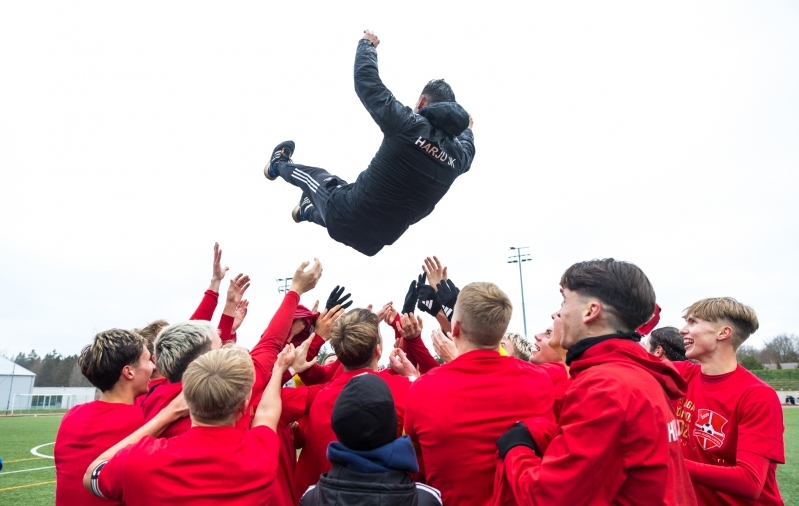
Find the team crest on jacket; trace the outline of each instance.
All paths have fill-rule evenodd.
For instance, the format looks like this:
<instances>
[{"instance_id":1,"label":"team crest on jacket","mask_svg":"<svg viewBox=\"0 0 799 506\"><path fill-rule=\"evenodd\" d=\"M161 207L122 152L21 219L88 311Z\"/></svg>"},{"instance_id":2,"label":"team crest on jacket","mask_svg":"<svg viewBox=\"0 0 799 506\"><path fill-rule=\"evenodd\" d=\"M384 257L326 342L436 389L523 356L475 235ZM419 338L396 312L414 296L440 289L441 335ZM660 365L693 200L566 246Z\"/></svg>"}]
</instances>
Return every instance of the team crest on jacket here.
<instances>
[{"instance_id":1,"label":"team crest on jacket","mask_svg":"<svg viewBox=\"0 0 799 506\"><path fill-rule=\"evenodd\" d=\"M701 445L703 449L708 450L720 447L723 444L725 437L723 430L728 421L726 418L711 410L705 409L698 409L698 415L693 434Z\"/></svg>"}]
</instances>

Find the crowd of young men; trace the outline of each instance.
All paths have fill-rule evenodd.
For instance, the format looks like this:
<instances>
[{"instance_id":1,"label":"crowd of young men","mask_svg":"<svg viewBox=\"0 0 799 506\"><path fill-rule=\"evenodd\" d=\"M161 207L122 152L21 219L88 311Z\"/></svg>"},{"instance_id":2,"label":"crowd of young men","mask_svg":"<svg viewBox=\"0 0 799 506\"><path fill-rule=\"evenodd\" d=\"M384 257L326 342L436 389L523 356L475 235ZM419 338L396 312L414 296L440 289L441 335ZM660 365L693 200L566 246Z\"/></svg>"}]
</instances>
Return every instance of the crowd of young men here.
<instances>
[{"instance_id":1,"label":"crowd of young men","mask_svg":"<svg viewBox=\"0 0 799 506\"><path fill-rule=\"evenodd\" d=\"M703 299L687 307L681 347L668 326L652 332L646 349L640 341L659 321L654 289L641 269L630 263L608 259L574 263L561 277L562 306L552 315L553 325L530 341L507 332L513 308L507 295L494 283L476 282L457 288L437 258L425 259L424 274L411 283L402 308L349 308L348 295L337 285L321 311L298 304L302 295L315 288L323 272L320 262L304 263L295 272L290 290L251 352L235 344L236 332L247 312L248 277L240 274L231 281L218 327L210 325L225 271L216 245L212 283L190 320L170 325L161 319L139 330L113 329L97 334L80 356L81 372L102 392L99 400L74 407L65 415L55 440L56 505L93 504L157 505L161 504L390 505L559 505L564 504L783 505L776 480L776 466L784 462L782 410L775 391L737 364L734 352L759 326L754 310L730 298ZM422 322L415 309L434 315L440 328L432 333L438 361L421 341ZM396 335L388 369L377 367L383 351L380 323L389 325ZM334 348L334 358L318 364L317 357L325 342Z\"/></svg>"}]
</instances>

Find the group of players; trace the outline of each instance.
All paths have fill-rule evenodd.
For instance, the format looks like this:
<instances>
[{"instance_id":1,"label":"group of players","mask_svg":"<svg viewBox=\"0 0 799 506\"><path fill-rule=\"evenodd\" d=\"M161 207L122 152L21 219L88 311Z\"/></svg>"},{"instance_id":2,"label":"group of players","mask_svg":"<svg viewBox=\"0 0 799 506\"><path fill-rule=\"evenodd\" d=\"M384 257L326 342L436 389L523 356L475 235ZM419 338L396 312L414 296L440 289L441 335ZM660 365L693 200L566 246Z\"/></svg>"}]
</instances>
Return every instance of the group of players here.
<instances>
[{"instance_id":1,"label":"group of players","mask_svg":"<svg viewBox=\"0 0 799 506\"><path fill-rule=\"evenodd\" d=\"M212 283L189 321L170 325L160 319L141 329L101 331L80 355L81 372L101 391L101 399L72 408L63 419L55 441L56 505L264 504L287 505L563 505L567 504L782 505L774 471L784 460L782 410L775 391L737 364L734 352L759 326L754 310L730 298L703 299L686 308L681 336L685 349L658 329L648 351L639 341L658 323L655 293L646 275L635 264L609 259L581 262L568 267L560 281L563 304L552 316L552 326L531 341L506 332L513 308L506 294L491 282L470 283L459 289L436 257L424 260L424 274L410 284L402 308L350 308L349 294L337 286L320 312L300 305L301 296L316 286L323 271L320 262L303 263L294 274L291 287L257 344L249 352L236 344L236 331L247 313L249 277L241 274L231 280L217 328L210 324L225 273L219 248L215 246ZM389 368L378 370L383 350L380 322L390 325L396 335ZM440 327L433 332L434 357L422 341L422 320L416 309L432 314ZM326 341L336 354L319 364L317 356Z\"/></svg>"}]
</instances>

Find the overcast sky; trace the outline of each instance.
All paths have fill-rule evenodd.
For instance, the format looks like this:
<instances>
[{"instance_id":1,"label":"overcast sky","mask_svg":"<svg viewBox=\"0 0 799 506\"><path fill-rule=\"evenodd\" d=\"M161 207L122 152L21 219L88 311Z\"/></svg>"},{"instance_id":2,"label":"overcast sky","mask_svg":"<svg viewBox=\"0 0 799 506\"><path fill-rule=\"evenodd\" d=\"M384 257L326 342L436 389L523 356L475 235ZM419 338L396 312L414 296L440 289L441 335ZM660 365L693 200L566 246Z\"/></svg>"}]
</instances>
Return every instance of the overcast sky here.
<instances>
[{"instance_id":1,"label":"overcast sky","mask_svg":"<svg viewBox=\"0 0 799 506\"><path fill-rule=\"evenodd\" d=\"M439 255L460 287L471 281L495 281L515 302L510 330L523 330L518 266L506 263L509 246L529 246L532 260L523 265L528 335L546 327L559 304L558 281L573 262L610 256L636 263L649 275L663 309L662 324L681 326L682 310L700 297L731 296L755 308L761 323L753 344L783 332L799 333L799 15L797 2L573 2L541 5L515 2L285 2L72 2L3 2L0 6L0 235L0 351L78 352L99 331L114 327L132 328L161 317L176 322L190 317L210 279L213 242L220 241L230 273L247 272L252 278L250 314L239 332L241 343L252 347L280 302L275 278L290 276L301 261L319 257L325 268L319 287L302 301L325 300L332 286L344 283L358 305L401 302L425 255ZM261 172L275 144L289 138L296 142L295 162L323 167L353 182L380 145L381 133L354 94L352 71L356 45L366 27L378 33L381 78L401 102L412 106L428 79L446 77L460 102L475 118L476 159L430 216L372 259L333 241L322 227L290 220L299 191L282 181L268 182ZM426 336L435 321L427 317Z\"/></svg>"}]
</instances>

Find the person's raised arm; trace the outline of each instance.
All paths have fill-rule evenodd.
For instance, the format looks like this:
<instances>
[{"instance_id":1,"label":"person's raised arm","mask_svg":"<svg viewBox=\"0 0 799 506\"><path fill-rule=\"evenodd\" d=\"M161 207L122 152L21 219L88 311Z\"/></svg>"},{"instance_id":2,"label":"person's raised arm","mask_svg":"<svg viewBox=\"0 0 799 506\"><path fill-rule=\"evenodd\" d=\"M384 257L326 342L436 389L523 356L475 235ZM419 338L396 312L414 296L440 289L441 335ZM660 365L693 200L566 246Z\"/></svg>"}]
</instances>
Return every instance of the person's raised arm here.
<instances>
[{"instance_id":1,"label":"person's raised arm","mask_svg":"<svg viewBox=\"0 0 799 506\"><path fill-rule=\"evenodd\" d=\"M250 279L248 275L239 274L231 280L226 297L226 303L218 327L220 337L223 343L231 341L235 341L232 337L235 318L239 304L242 300L244 292L250 287Z\"/></svg>"},{"instance_id":2,"label":"person's raised arm","mask_svg":"<svg viewBox=\"0 0 799 506\"><path fill-rule=\"evenodd\" d=\"M414 115L411 109L402 105L385 86L379 76L376 47L380 42L376 35L369 30L365 30L363 38L359 41L356 53L354 72L355 91L362 103L379 127L385 136L389 136L401 130L406 125L414 121Z\"/></svg>"},{"instance_id":3,"label":"person's raised arm","mask_svg":"<svg viewBox=\"0 0 799 506\"><path fill-rule=\"evenodd\" d=\"M417 317L412 313L402 315L399 324L399 329L402 334L402 339L406 346L408 356L412 358L412 362L418 363L419 371L422 375L434 368L439 367L439 365L421 339L421 335L423 326L421 317Z\"/></svg>"},{"instance_id":4,"label":"person's raised arm","mask_svg":"<svg viewBox=\"0 0 799 506\"><path fill-rule=\"evenodd\" d=\"M222 251L219 247L218 243L214 244L214 254L211 283L199 305L189 320L201 320L210 321L216 308L218 300L218 294L221 282L229 268L221 266L221 259Z\"/></svg>"},{"instance_id":5,"label":"person's raised arm","mask_svg":"<svg viewBox=\"0 0 799 506\"><path fill-rule=\"evenodd\" d=\"M308 369L300 373L299 376L305 385L312 385L330 381L340 365L339 361L335 361L334 363L327 366L321 366L313 362ZM315 328L315 332L320 338L326 342L330 337L330 332L334 323L344 312L341 306L337 305L328 310L327 308L318 316Z\"/></svg>"},{"instance_id":6,"label":"person's raised arm","mask_svg":"<svg viewBox=\"0 0 799 506\"><path fill-rule=\"evenodd\" d=\"M460 174L464 173L469 170L475 155L474 136L472 131L473 121L471 115L469 117L469 127L456 137L456 142L461 145L462 150L463 162L460 166Z\"/></svg>"},{"instance_id":7,"label":"person's raised arm","mask_svg":"<svg viewBox=\"0 0 799 506\"><path fill-rule=\"evenodd\" d=\"M296 352L293 345L287 344L285 348L279 353L273 367L272 374L264 392L253 419L251 427L266 426L276 432L280 418L282 409L281 392L283 374L288 368L294 359Z\"/></svg>"},{"instance_id":8,"label":"person's raised arm","mask_svg":"<svg viewBox=\"0 0 799 506\"><path fill-rule=\"evenodd\" d=\"M303 262L295 272L290 289L286 294L283 301L256 345L250 353L256 370L256 375L253 392L261 391L268 380L270 371L280 351L283 347L289 335L297 306L301 295L315 287L322 273L322 266L316 258L313 263L308 269L309 262Z\"/></svg>"}]
</instances>

